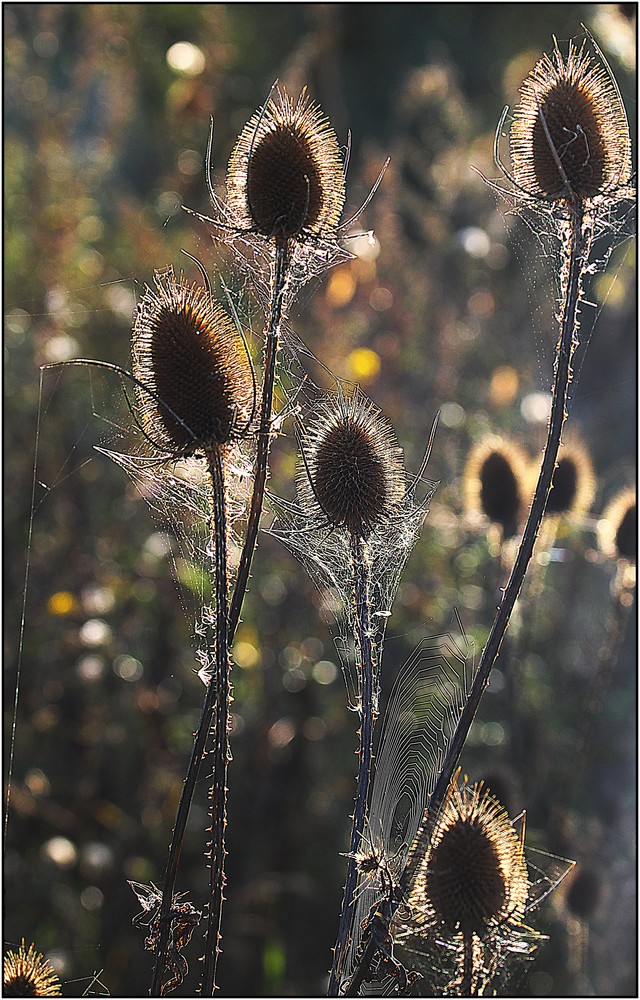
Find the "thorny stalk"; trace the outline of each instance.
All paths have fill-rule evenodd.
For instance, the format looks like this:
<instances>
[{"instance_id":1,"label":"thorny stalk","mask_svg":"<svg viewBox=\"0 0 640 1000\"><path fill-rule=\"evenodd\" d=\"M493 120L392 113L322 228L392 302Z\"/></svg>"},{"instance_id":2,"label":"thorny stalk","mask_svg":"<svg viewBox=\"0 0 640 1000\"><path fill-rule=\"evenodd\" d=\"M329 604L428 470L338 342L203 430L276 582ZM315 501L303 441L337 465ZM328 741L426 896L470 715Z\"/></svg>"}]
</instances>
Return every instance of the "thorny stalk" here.
<instances>
[{"instance_id":1,"label":"thorny stalk","mask_svg":"<svg viewBox=\"0 0 640 1000\"><path fill-rule=\"evenodd\" d=\"M464 997L474 995L473 984L473 933L465 933L463 936L463 971L460 995Z\"/></svg>"},{"instance_id":2,"label":"thorny stalk","mask_svg":"<svg viewBox=\"0 0 640 1000\"><path fill-rule=\"evenodd\" d=\"M399 883L398 900L405 894L415 875L417 866L429 841L483 693L488 683L491 669L496 659L531 558L550 490L566 413L567 396L571 373L571 359L577 343L579 304L582 290L581 281L587 262L591 239L590 220L585 220L584 201L577 199L569 204L569 218L566 224L564 297L560 316L561 330L556 349L554 383L547 439L536 489L514 565L493 623L468 697L449 746L447 754ZM375 954L375 947L366 947L346 993L352 997L365 978Z\"/></svg>"},{"instance_id":3,"label":"thorny stalk","mask_svg":"<svg viewBox=\"0 0 640 1000\"><path fill-rule=\"evenodd\" d=\"M228 626L225 487L223 467L219 448L214 448L206 456L212 484L213 506L213 532L215 539L216 632L215 643L216 669L207 693L214 688L215 719L213 753L213 779L210 793L211 831L210 891L202 989L202 996L213 996L218 958L224 882L224 832L226 824L227 772L229 757L228 729L230 694L230 668Z\"/></svg>"},{"instance_id":4,"label":"thorny stalk","mask_svg":"<svg viewBox=\"0 0 640 1000\"><path fill-rule=\"evenodd\" d=\"M265 338L263 384L259 427L257 434L257 450L252 498L242 551L229 613L229 644L233 641L248 581L262 510L271 437L271 426L274 384L280 329L283 313L283 304L289 255L288 239L277 241L269 320Z\"/></svg>"},{"instance_id":5,"label":"thorny stalk","mask_svg":"<svg viewBox=\"0 0 640 1000\"><path fill-rule=\"evenodd\" d=\"M373 700L374 690L374 655L369 614L368 569L362 536L351 534L351 554L354 578L354 589L356 644L360 657L361 685L359 766L347 872L342 908L328 992L329 997L338 996L349 940L349 934L353 918L353 904L358 872L356 856L360 849L364 830L367 800L371 774L373 731L375 716Z\"/></svg>"},{"instance_id":6,"label":"thorny stalk","mask_svg":"<svg viewBox=\"0 0 640 1000\"><path fill-rule=\"evenodd\" d=\"M448 749L447 755L430 800L422 830L414 843L420 843L423 834L428 837L427 824L431 825L436 818L444 799L482 695L488 683L490 671L496 659L530 561L547 502L560 444L563 425L566 417L566 404L571 372L571 359L577 343L576 338L582 277L587 261L590 242L590 232L585 224L584 202L579 199L570 205L565 251L568 261L565 292L561 316L561 332L556 349L555 374L547 439L536 489L514 565L492 626L466 703ZM409 857L402 881L403 887L407 885L413 872L416 859L415 853Z\"/></svg>"},{"instance_id":7,"label":"thorny stalk","mask_svg":"<svg viewBox=\"0 0 640 1000\"><path fill-rule=\"evenodd\" d=\"M154 970L150 996L161 996L171 927L171 908L184 833L201 761L204 755L214 709L216 713L214 740L214 763L211 796L212 822L210 899L203 987L203 995L212 995L213 986L206 993L206 984L209 976L213 984L217 959L217 934L219 930L224 879L224 827L226 819L226 772L228 752L229 651L227 601L226 518L222 459L218 448L212 448L206 455L212 490L211 537L214 545L215 633L211 622L206 624L208 658L215 662L215 668L207 689L190 761L182 791L172 836L159 918L159 931ZM206 963L210 953L209 942L215 925L216 939L213 959Z\"/></svg>"},{"instance_id":8,"label":"thorny stalk","mask_svg":"<svg viewBox=\"0 0 640 1000\"><path fill-rule=\"evenodd\" d=\"M225 655L227 656L237 627L256 542L266 483L276 362L288 263L288 245L286 240L277 244L269 319L265 337L263 383L253 492L243 547L229 612L225 619L226 635ZM174 893L183 839L189 812L217 701L214 684L210 682L206 693L176 816L164 881L157 952L150 996L161 996L162 980L166 964L170 925L169 914ZM208 641L209 649L221 647L216 637ZM214 789L219 786L220 775L214 774ZM216 745L221 730L216 722ZM212 854L212 872L218 862Z\"/></svg>"}]
</instances>

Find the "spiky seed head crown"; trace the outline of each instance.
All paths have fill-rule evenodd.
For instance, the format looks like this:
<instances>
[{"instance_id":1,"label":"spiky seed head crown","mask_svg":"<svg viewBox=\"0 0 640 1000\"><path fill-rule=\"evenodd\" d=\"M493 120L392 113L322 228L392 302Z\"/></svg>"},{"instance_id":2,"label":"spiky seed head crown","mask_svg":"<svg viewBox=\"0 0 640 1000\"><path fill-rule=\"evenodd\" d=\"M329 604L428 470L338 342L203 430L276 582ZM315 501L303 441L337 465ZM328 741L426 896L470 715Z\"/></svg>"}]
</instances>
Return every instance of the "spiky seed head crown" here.
<instances>
[{"instance_id":1,"label":"spiky seed head crown","mask_svg":"<svg viewBox=\"0 0 640 1000\"><path fill-rule=\"evenodd\" d=\"M363 398L340 396L337 403L327 405L305 435L303 446L306 463L301 464L298 471L298 490L303 505L324 515L333 527L344 527L352 535L366 537L396 512L405 494L406 480L401 449L398 445L392 426L373 403Z\"/></svg>"},{"instance_id":2,"label":"spiky seed head crown","mask_svg":"<svg viewBox=\"0 0 640 1000\"><path fill-rule=\"evenodd\" d=\"M225 445L246 427L253 395L253 381L249 359L233 323L221 305L204 289L186 282L181 274L178 280L170 270L154 274L155 290L147 287L138 305L132 340L133 374L158 397L141 390L137 393L144 430L159 446L174 455L190 455L199 448Z\"/></svg>"},{"instance_id":3,"label":"spiky seed head crown","mask_svg":"<svg viewBox=\"0 0 640 1000\"><path fill-rule=\"evenodd\" d=\"M523 511L527 488L527 457L516 444L490 435L471 449L464 473L464 489L466 506L472 510L481 511L492 522L499 525L505 538L511 537L516 534Z\"/></svg>"},{"instance_id":4,"label":"spiky seed head crown","mask_svg":"<svg viewBox=\"0 0 640 1000\"><path fill-rule=\"evenodd\" d=\"M545 511L547 515L570 513L586 513L590 508L595 493L596 479L589 453L584 446L575 442L565 446L558 460L553 474L551 490Z\"/></svg>"},{"instance_id":5,"label":"spiky seed head crown","mask_svg":"<svg viewBox=\"0 0 640 1000\"><path fill-rule=\"evenodd\" d=\"M11 950L7 951L4 957L3 980L3 997L62 996L60 982L53 968L43 955L37 952L32 943L27 950L23 939L17 953Z\"/></svg>"},{"instance_id":6,"label":"spiky seed head crown","mask_svg":"<svg viewBox=\"0 0 640 1000\"><path fill-rule=\"evenodd\" d=\"M515 110L510 135L510 148L514 178L532 195L551 201L590 199L611 194L628 183L631 172L631 145L626 114L618 89L609 72L586 51L584 43L578 50L572 42L565 60L555 41L553 56L543 55L520 88L520 100Z\"/></svg>"},{"instance_id":7,"label":"spiky seed head crown","mask_svg":"<svg viewBox=\"0 0 640 1000\"><path fill-rule=\"evenodd\" d=\"M454 934L461 934L466 937L475 934L482 939L496 926L506 920L517 923L524 915L529 889L529 883L522 840L513 827L505 809L480 783L470 787L465 780L461 788L455 778L435 826L428 851L417 873L416 880L409 898L409 906L426 919Z\"/></svg>"},{"instance_id":8,"label":"spiky seed head crown","mask_svg":"<svg viewBox=\"0 0 640 1000\"><path fill-rule=\"evenodd\" d=\"M322 237L335 231L344 206L345 192L343 164L336 136L329 122L304 89L295 104L284 90L278 88L270 97L265 107L255 112L243 129L231 154L227 176L228 203L240 228L254 231L266 237L300 238L306 233Z\"/></svg>"}]
</instances>

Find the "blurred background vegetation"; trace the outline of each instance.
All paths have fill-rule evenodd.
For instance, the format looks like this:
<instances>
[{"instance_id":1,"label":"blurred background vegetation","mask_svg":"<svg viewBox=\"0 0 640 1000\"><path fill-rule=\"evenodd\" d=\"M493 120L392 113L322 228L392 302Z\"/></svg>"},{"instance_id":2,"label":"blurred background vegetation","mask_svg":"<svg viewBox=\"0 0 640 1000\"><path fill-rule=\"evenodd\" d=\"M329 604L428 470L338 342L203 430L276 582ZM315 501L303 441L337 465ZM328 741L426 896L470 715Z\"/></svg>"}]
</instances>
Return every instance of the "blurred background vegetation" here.
<instances>
[{"instance_id":1,"label":"blurred background vegetation","mask_svg":"<svg viewBox=\"0 0 640 1000\"><path fill-rule=\"evenodd\" d=\"M117 383L77 369L47 374L39 397L39 364L85 356L127 365L132 308L155 267L189 268L182 247L213 267L220 263L205 226L179 209L209 210L203 167L210 113L215 116L214 172L219 183L236 134L278 77L293 92L307 83L344 142L353 135L347 194L352 211L361 204L387 155L392 161L362 223L376 232L376 245L304 292L291 324L334 374L360 382L394 423L410 469L418 467L436 411L442 412L428 475L440 481L422 536L405 572L389 628L382 688L409 655L418 633L447 631L454 608L480 649L504 578L491 529L463 511L463 471L470 447L489 430L509 435L537 459L545 437L543 393L550 391L554 309L552 261L538 259L539 243L469 167L495 178L492 148L496 120L542 52L590 27L608 57L635 122L635 4L10 4L5 4L5 762L12 730L26 559L30 560L5 863L5 942L33 941L56 963L68 996L99 992L93 972L112 996L147 994L152 961L131 921L139 908L126 880L161 883L169 837L203 693L192 652L193 610L184 611L150 512L122 470L94 451L110 421L128 419ZM615 491L635 479L635 256L628 240L590 292L599 316L574 391L569 428L589 449L598 479L592 514L559 519L541 540L541 555L462 760L472 779L486 778L513 815L526 807L530 843L576 860L587 881L571 896L565 883L535 919L552 937L517 988L525 995L635 995L635 687L633 615L604 702L579 756L581 713L606 636L615 566L596 551L594 524ZM356 717L348 711L332 640L305 572L273 538L262 537L238 641L228 829L228 886L220 976L221 995L322 995L338 922L355 773ZM208 884L203 852L207 797L203 776L192 813L178 886L201 908ZM283 438L274 450L272 490L290 497L294 446ZM188 950L191 971L177 994L193 996L198 980L198 931ZM32 537L28 545L36 434L39 448ZM535 289L522 272L526 269L541 271Z\"/></svg>"}]
</instances>

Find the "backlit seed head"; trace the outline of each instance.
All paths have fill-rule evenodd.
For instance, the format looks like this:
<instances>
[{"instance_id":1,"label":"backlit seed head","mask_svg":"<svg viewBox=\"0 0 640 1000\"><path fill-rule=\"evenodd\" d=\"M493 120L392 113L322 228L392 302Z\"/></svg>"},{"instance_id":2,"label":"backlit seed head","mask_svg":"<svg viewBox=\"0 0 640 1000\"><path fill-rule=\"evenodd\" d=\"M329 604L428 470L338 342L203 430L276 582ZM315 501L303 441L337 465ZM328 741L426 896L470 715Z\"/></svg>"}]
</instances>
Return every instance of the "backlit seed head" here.
<instances>
[{"instance_id":1,"label":"backlit seed head","mask_svg":"<svg viewBox=\"0 0 640 1000\"><path fill-rule=\"evenodd\" d=\"M480 442L471 451L464 471L464 490L467 509L483 512L489 520L500 526L504 539L515 535L522 517L527 493L527 457L516 444L492 436Z\"/></svg>"},{"instance_id":2,"label":"backlit seed head","mask_svg":"<svg viewBox=\"0 0 640 1000\"><path fill-rule=\"evenodd\" d=\"M302 505L324 515L332 527L345 527L351 535L364 537L397 513L406 490L406 478L402 457L392 426L373 403L359 396L349 397L340 396L337 403L327 405L305 435L303 446L306 463L300 465L298 473L298 488Z\"/></svg>"},{"instance_id":3,"label":"backlit seed head","mask_svg":"<svg viewBox=\"0 0 640 1000\"><path fill-rule=\"evenodd\" d=\"M637 505L636 492L634 488L626 488L614 498L605 511L602 519L598 525L598 541L603 552L610 557L624 560L635 565L637 561Z\"/></svg>"},{"instance_id":4,"label":"backlit seed head","mask_svg":"<svg viewBox=\"0 0 640 1000\"><path fill-rule=\"evenodd\" d=\"M345 190L343 163L335 133L320 109L303 89L295 105L284 90L278 89L270 97L265 107L255 112L240 134L230 158L227 177L228 204L235 216L239 228L254 231L266 237L303 239L305 235L323 236L335 232L344 206Z\"/></svg>"},{"instance_id":5,"label":"backlit seed head","mask_svg":"<svg viewBox=\"0 0 640 1000\"><path fill-rule=\"evenodd\" d=\"M543 55L520 88L520 100L515 110L510 135L510 150L515 181L533 195L551 201L589 199L614 194L629 181L631 170L631 147L626 113L617 87L609 72L586 51L584 43L578 50L572 42L565 60L555 41L553 56Z\"/></svg>"},{"instance_id":6,"label":"backlit seed head","mask_svg":"<svg viewBox=\"0 0 640 1000\"><path fill-rule=\"evenodd\" d=\"M545 514L549 515L570 513L581 514L588 512L594 497L596 482L595 475L589 454L583 446L577 443L564 445L553 474L551 490L547 503Z\"/></svg>"},{"instance_id":7,"label":"backlit seed head","mask_svg":"<svg viewBox=\"0 0 640 1000\"><path fill-rule=\"evenodd\" d=\"M178 280L171 270L154 274L156 290L147 287L138 305L132 340L133 373L154 395L141 389L137 393L143 428L158 447L175 456L187 456L200 449L223 445L242 434L247 427L253 396L253 382L249 360L236 328L227 314L205 289L187 283L181 275Z\"/></svg>"},{"instance_id":8,"label":"backlit seed head","mask_svg":"<svg viewBox=\"0 0 640 1000\"><path fill-rule=\"evenodd\" d=\"M17 953L11 950L7 951L4 957L3 982L3 997L61 996L61 989L59 980L53 968L43 955L37 952L32 943L27 950L23 939Z\"/></svg>"},{"instance_id":9,"label":"backlit seed head","mask_svg":"<svg viewBox=\"0 0 640 1000\"><path fill-rule=\"evenodd\" d=\"M447 799L435 826L428 851L419 869L409 899L409 906L426 919L452 934L475 935L482 939L503 921L518 923L524 915L529 889L529 882L522 841L501 804L480 783L470 787L465 781L461 788L455 778Z\"/></svg>"}]
</instances>

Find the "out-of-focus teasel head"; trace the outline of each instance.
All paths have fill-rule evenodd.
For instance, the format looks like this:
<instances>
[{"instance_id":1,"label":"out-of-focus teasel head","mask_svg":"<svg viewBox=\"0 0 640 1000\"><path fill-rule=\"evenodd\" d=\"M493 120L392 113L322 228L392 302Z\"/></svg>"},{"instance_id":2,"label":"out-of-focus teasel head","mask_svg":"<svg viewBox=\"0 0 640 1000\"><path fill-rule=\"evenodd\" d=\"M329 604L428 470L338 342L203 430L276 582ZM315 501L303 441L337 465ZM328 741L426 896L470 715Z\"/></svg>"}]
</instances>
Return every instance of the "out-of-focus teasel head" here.
<instances>
[{"instance_id":1,"label":"out-of-focus teasel head","mask_svg":"<svg viewBox=\"0 0 640 1000\"><path fill-rule=\"evenodd\" d=\"M504 539L513 537L517 532L523 516L527 495L527 477L528 459L524 452L514 443L495 436L491 436L484 439L471 449L464 472L464 487L465 505L468 510L482 513L494 524L499 527Z\"/></svg>"},{"instance_id":2,"label":"out-of-focus teasel head","mask_svg":"<svg viewBox=\"0 0 640 1000\"><path fill-rule=\"evenodd\" d=\"M5 953L3 972L3 996L7 997L62 996L60 982L53 968L43 955L37 952L33 943L27 948L23 939L17 951L9 950Z\"/></svg>"},{"instance_id":3,"label":"out-of-focus teasel head","mask_svg":"<svg viewBox=\"0 0 640 1000\"><path fill-rule=\"evenodd\" d=\"M588 512L593 501L596 485L596 479L589 453L584 446L577 442L565 444L560 454L553 475L552 484L545 511L545 515L584 514Z\"/></svg>"},{"instance_id":4,"label":"out-of-focus teasel head","mask_svg":"<svg viewBox=\"0 0 640 1000\"><path fill-rule=\"evenodd\" d=\"M595 914L602 897L602 879L595 869L578 864L570 878L565 897L566 906L571 914L581 920L589 920Z\"/></svg>"},{"instance_id":5,"label":"out-of-focus teasel head","mask_svg":"<svg viewBox=\"0 0 640 1000\"><path fill-rule=\"evenodd\" d=\"M635 566L637 562L637 499L635 487L628 487L616 495L606 509L598 525L598 539L600 547L604 554L611 558L623 561L631 565Z\"/></svg>"},{"instance_id":6,"label":"out-of-focus teasel head","mask_svg":"<svg viewBox=\"0 0 640 1000\"><path fill-rule=\"evenodd\" d=\"M335 132L317 104L311 101L305 87L295 103L283 88L276 87L263 107L256 111L243 129L231 154L227 176L227 194L228 204L239 230L250 231L275 241L321 239L335 235L345 201L344 164Z\"/></svg>"},{"instance_id":7,"label":"out-of-focus teasel head","mask_svg":"<svg viewBox=\"0 0 640 1000\"><path fill-rule=\"evenodd\" d=\"M554 38L553 55L544 54L520 87L520 100L514 111L509 143L513 173L511 179L519 189L532 198L549 202L576 202L582 200L616 200L630 196L631 147L627 117L618 87L601 53L598 60L587 50L586 39L579 48L571 41L565 58Z\"/></svg>"},{"instance_id":8,"label":"out-of-focus teasel head","mask_svg":"<svg viewBox=\"0 0 640 1000\"><path fill-rule=\"evenodd\" d=\"M297 479L299 499L302 508L316 513L316 518L324 517L331 528L345 528L350 535L365 538L399 512L407 487L402 450L398 444L391 424L372 402L359 395L347 396L340 392L336 400L324 406L316 419L309 425L302 442L303 460L299 466Z\"/></svg>"},{"instance_id":9,"label":"out-of-focus teasel head","mask_svg":"<svg viewBox=\"0 0 640 1000\"><path fill-rule=\"evenodd\" d=\"M147 287L138 305L132 341L133 375L146 388L138 387L137 394L142 430L159 451L172 458L186 457L215 448L220 448L246 435L251 423L255 392L254 378L247 350L231 318L207 289L189 283L169 270L154 273L155 289Z\"/></svg>"}]
</instances>

